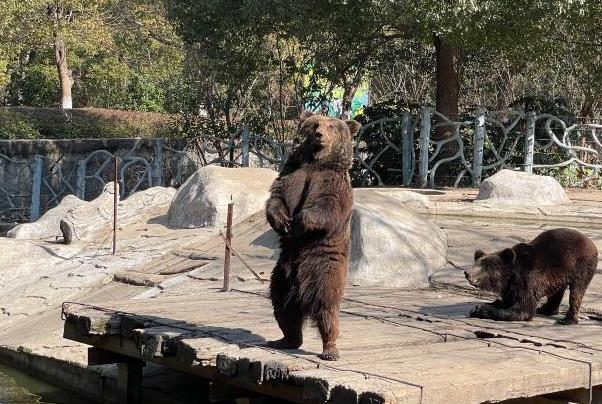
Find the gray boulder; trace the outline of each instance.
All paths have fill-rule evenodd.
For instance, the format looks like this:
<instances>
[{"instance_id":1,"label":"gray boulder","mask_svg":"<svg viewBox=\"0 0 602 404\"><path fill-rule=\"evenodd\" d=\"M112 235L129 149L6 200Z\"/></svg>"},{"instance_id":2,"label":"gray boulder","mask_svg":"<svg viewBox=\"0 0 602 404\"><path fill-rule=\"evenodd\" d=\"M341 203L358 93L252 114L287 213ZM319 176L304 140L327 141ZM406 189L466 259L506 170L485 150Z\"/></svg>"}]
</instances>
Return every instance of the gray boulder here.
<instances>
[{"instance_id":1,"label":"gray boulder","mask_svg":"<svg viewBox=\"0 0 602 404\"><path fill-rule=\"evenodd\" d=\"M265 204L269 196L269 188L279 173L269 169L259 168L231 168L212 165L199 168L178 190L168 212L168 222L171 227L181 228L216 227L225 225L227 214L227 204L232 200L234 204L234 221L238 220L265 209Z\"/></svg>"},{"instance_id":2,"label":"gray boulder","mask_svg":"<svg viewBox=\"0 0 602 404\"><path fill-rule=\"evenodd\" d=\"M532 174L520 171L502 170L483 181L481 185L475 201L480 202L504 204L529 205L555 205L559 204L570 203L570 201L561 185L553 177Z\"/></svg>"},{"instance_id":3,"label":"gray boulder","mask_svg":"<svg viewBox=\"0 0 602 404\"><path fill-rule=\"evenodd\" d=\"M447 237L445 232L432 223L416 215L395 199L375 191L355 193L354 208L351 229L352 236L351 259L348 276L350 283L361 286L383 286L417 288L428 286L431 274L447 263Z\"/></svg>"}]
</instances>

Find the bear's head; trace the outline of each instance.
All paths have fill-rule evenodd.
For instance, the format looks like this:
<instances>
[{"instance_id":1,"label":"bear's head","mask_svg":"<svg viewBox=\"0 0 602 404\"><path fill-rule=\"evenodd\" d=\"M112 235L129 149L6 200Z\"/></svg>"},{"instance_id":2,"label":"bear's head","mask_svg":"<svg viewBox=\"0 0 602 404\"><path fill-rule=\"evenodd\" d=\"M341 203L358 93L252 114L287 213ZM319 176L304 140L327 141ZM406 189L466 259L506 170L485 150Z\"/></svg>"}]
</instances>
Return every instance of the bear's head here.
<instances>
[{"instance_id":1,"label":"bear's head","mask_svg":"<svg viewBox=\"0 0 602 404\"><path fill-rule=\"evenodd\" d=\"M474 264L470 269L464 272L465 277L471 285L482 290L493 292L499 295L503 292L507 284L513 273L519 272L524 268L532 264L533 254L533 248L530 244L520 243L511 248L507 248L498 252L488 254L479 249L474 252Z\"/></svg>"},{"instance_id":2,"label":"bear's head","mask_svg":"<svg viewBox=\"0 0 602 404\"><path fill-rule=\"evenodd\" d=\"M345 121L338 119L314 114L308 111L304 111L301 115L298 133L303 140L304 151L308 154L310 158L321 166L329 166L335 168L343 168L346 170L351 166L353 155L352 137L356 134L361 125L356 121L352 120Z\"/></svg>"}]
</instances>

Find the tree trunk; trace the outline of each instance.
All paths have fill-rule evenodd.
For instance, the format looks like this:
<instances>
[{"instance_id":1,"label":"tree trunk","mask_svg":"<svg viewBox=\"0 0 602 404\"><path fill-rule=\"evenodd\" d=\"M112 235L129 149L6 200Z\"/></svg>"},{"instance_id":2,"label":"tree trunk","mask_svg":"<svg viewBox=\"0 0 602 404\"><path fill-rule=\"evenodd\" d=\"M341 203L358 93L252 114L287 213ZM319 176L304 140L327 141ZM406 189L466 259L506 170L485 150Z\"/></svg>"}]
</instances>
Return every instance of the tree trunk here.
<instances>
[{"instance_id":1,"label":"tree trunk","mask_svg":"<svg viewBox=\"0 0 602 404\"><path fill-rule=\"evenodd\" d=\"M66 47L63 41L56 32L54 38L55 63L56 63L61 89L61 109L72 109L72 87L73 83L71 71L69 70L66 55Z\"/></svg>"},{"instance_id":2,"label":"tree trunk","mask_svg":"<svg viewBox=\"0 0 602 404\"><path fill-rule=\"evenodd\" d=\"M450 44L443 38L435 36L436 62L436 110L454 121L458 116L459 94L458 59L458 48Z\"/></svg>"},{"instance_id":3,"label":"tree trunk","mask_svg":"<svg viewBox=\"0 0 602 404\"><path fill-rule=\"evenodd\" d=\"M583 119L583 123L589 122L590 119L594 117L594 111L597 105L602 99L602 95L593 94L589 93L590 94L585 95L582 101L581 106L579 113L579 117Z\"/></svg>"},{"instance_id":4,"label":"tree trunk","mask_svg":"<svg viewBox=\"0 0 602 404\"><path fill-rule=\"evenodd\" d=\"M458 117L459 105L459 52L457 47L449 43L442 37L436 36L434 41L436 53L436 110L451 120L456 121ZM435 182L439 185L446 185L453 184L457 173L451 172L451 168L450 164L444 164L437 170ZM435 130L433 140L442 140L450 137L454 134L452 126L438 126ZM453 156L457 151L457 142L450 142L443 146L436 159L437 160Z\"/></svg>"},{"instance_id":5,"label":"tree trunk","mask_svg":"<svg viewBox=\"0 0 602 404\"><path fill-rule=\"evenodd\" d=\"M352 112L351 108L352 106L352 102L359 85L356 83L351 83L345 85L342 103L342 109L339 118L345 120L351 118L351 114Z\"/></svg>"}]
</instances>

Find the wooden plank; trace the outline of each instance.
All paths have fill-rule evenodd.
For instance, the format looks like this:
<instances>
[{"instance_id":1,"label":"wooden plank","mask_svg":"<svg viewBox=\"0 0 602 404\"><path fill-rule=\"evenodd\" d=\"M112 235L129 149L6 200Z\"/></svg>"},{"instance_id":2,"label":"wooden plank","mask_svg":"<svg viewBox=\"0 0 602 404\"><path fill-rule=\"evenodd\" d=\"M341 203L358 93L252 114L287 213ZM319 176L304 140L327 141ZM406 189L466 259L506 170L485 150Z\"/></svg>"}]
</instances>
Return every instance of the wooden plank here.
<instances>
[{"instance_id":1,"label":"wooden plank","mask_svg":"<svg viewBox=\"0 0 602 404\"><path fill-rule=\"evenodd\" d=\"M158 285L162 282L168 278L160 275L141 273L143 272L129 271L121 271L114 273L113 278L116 282L119 282L131 285L152 287Z\"/></svg>"}]
</instances>

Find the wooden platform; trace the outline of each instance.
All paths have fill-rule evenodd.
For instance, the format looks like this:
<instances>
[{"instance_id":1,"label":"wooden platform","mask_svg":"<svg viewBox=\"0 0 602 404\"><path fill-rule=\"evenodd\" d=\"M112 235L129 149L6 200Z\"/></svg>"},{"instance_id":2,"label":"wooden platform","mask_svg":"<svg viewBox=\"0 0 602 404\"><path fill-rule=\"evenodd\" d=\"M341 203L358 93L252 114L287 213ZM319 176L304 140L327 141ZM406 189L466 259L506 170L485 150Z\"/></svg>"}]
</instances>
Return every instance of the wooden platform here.
<instances>
[{"instance_id":1,"label":"wooden platform","mask_svg":"<svg viewBox=\"0 0 602 404\"><path fill-rule=\"evenodd\" d=\"M602 385L602 329L599 321L585 318L577 326L559 326L554 323L557 318L537 317L530 323L503 323L468 318L467 314L478 301L476 297L435 287L425 290L348 287L341 315L340 362L325 362L316 358L322 347L316 329L306 326L303 350L279 351L262 347L264 341L281 337L273 317L265 285L242 285L228 294L218 290L214 281L182 286L181 293L172 292L149 299L132 299L110 302L99 307L78 303L64 303L64 337L134 359L153 362L236 386L297 402L372 403L469 403L492 402L551 394L549 402L589 402L597 397L596 385Z\"/></svg>"}]
</instances>

